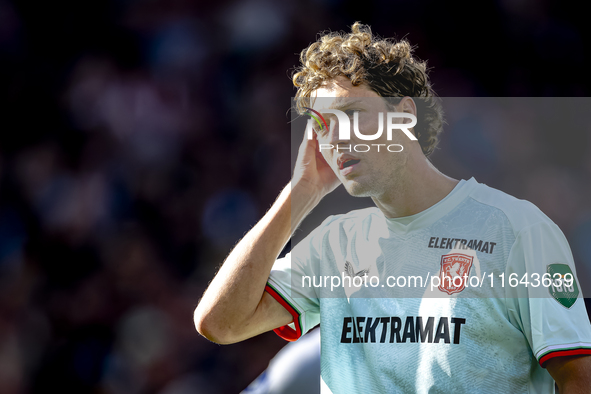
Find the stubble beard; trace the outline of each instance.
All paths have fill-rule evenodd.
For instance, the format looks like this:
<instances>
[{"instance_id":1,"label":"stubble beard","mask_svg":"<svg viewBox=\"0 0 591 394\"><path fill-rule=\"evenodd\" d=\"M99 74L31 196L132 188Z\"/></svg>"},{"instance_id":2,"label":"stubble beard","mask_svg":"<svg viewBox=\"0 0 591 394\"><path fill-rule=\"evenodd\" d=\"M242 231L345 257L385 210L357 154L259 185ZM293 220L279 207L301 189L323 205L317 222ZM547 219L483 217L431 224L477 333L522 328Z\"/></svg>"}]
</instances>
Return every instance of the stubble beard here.
<instances>
[{"instance_id":1,"label":"stubble beard","mask_svg":"<svg viewBox=\"0 0 591 394\"><path fill-rule=\"evenodd\" d=\"M350 195L354 197L368 197L380 199L393 193L397 189L401 187L399 181L401 178L402 174L399 167L393 164L377 170L373 170L377 172L371 175L367 174L348 181L343 182L345 188Z\"/></svg>"},{"instance_id":2,"label":"stubble beard","mask_svg":"<svg viewBox=\"0 0 591 394\"><path fill-rule=\"evenodd\" d=\"M344 182L345 189L351 196L356 197L374 197L381 194L381 187L380 182L373 178L372 179L362 180L352 179L354 180Z\"/></svg>"}]
</instances>

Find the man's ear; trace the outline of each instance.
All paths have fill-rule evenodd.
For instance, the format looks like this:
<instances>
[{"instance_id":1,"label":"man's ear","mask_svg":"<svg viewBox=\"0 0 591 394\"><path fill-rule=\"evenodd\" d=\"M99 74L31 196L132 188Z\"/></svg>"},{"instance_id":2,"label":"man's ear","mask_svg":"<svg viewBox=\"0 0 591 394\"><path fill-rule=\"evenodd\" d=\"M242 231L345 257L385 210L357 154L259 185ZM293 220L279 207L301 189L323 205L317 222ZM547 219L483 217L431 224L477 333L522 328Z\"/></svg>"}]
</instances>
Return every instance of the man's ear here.
<instances>
[{"instance_id":1,"label":"man's ear","mask_svg":"<svg viewBox=\"0 0 591 394\"><path fill-rule=\"evenodd\" d=\"M406 96L402 98L397 107L397 111L411 114L417 117L417 109L415 101L409 96ZM407 118L403 118L403 123L410 123L411 119ZM417 138L417 134L414 132L414 127L408 130Z\"/></svg>"},{"instance_id":2,"label":"man's ear","mask_svg":"<svg viewBox=\"0 0 591 394\"><path fill-rule=\"evenodd\" d=\"M414 101L411 97L406 96L401 99L401 100L398 106L398 110L401 112L413 114L416 118L417 114L417 109L416 105ZM409 119L405 119L405 123L407 123L411 121Z\"/></svg>"}]
</instances>

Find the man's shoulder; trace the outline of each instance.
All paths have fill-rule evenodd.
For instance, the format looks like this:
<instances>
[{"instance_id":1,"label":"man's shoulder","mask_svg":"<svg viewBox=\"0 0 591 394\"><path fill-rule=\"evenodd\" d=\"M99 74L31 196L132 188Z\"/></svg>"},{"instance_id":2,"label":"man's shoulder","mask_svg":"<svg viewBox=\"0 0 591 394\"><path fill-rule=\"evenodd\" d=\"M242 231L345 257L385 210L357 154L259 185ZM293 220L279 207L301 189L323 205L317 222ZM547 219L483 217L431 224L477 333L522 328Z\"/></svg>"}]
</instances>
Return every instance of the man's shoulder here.
<instances>
[{"instance_id":1,"label":"man's shoulder","mask_svg":"<svg viewBox=\"0 0 591 394\"><path fill-rule=\"evenodd\" d=\"M385 227L385 220L383 215L377 207L369 207L350 211L346 213L333 215L329 216L304 239L296 248L301 245L313 245L317 248L320 248L323 241L328 236L338 236L343 232L351 234L352 233L367 232L370 228L374 227L377 222L381 222Z\"/></svg>"},{"instance_id":2,"label":"man's shoulder","mask_svg":"<svg viewBox=\"0 0 591 394\"><path fill-rule=\"evenodd\" d=\"M546 215L534 204L527 200L517 198L507 193L484 184L478 183L477 187L474 188L470 194L470 198L477 202L498 210L502 212L509 222L516 234L517 233L527 227L540 223L550 223L554 224L550 218Z\"/></svg>"}]
</instances>

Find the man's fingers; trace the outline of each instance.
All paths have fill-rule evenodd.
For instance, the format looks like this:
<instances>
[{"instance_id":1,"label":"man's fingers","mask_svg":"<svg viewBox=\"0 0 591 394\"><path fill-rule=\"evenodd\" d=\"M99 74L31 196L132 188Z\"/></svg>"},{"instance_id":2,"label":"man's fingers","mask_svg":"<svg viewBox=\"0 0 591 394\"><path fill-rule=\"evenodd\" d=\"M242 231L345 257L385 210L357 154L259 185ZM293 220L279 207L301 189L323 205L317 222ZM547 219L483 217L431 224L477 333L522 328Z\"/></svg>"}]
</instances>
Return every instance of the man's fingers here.
<instances>
[{"instance_id":1,"label":"man's fingers","mask_svg":"<svg viewBox=\"0 0 591 394\"><path fill-rule=\"evenodd\" d=\"M316 135L313 132L312 139L308 139L306 134L304 131L304 137L299 149L299 153L304 160L308 161L315 157L315 153L317 145Z\"/></svg>"}]
</instances>

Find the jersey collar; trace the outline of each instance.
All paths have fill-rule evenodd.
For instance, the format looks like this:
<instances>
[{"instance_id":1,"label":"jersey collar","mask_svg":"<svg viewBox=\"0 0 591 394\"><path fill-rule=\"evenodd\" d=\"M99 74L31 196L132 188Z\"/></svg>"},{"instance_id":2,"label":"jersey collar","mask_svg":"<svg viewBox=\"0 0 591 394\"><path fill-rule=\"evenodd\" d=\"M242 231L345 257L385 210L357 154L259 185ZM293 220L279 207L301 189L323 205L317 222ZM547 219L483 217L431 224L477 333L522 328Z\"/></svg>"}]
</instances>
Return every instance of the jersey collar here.
<instances>
[{"instance_id":1,"label":"jersey collar","mask_svg":"<svg viewBox=\"0 0 591 394\"><path fill-rule=\"evenodd\" d=\"M403 235L407 233L428 227L456 208L474 189L479 184L473 177L466 181L462 179L447 196L435 204L421 212L410 216L395 218L388 218L383 214L381 210L379 212L386 222L390 230L395 233Z\"/></svg>"}]
</instances>

